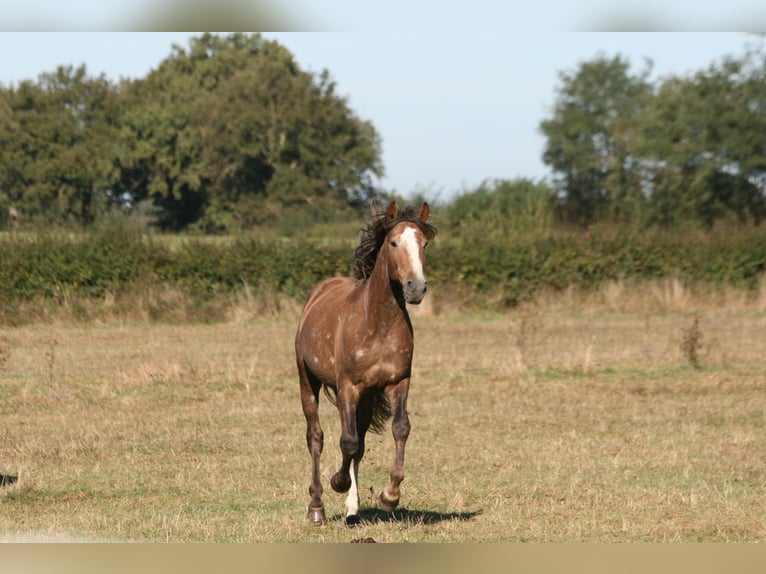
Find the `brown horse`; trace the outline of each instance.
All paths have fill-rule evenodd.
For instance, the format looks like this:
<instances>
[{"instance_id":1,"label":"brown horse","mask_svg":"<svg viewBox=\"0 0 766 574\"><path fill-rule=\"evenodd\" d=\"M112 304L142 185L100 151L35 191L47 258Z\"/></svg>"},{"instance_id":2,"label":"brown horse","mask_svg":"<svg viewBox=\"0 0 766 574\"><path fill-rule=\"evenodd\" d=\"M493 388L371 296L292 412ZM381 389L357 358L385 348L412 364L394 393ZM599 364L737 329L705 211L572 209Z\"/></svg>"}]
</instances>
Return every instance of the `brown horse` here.
<instances>
[{"instance_id":1,"label":"brown horse","mask_svg":"<svg viewBox=\"0 0 766 574\"><path fill-rule=\"evenodd\" d=\"M359 523L358 469L365 450L365 436L368 430L380 432L386 420L393 415L392 428L396 451L389 482L379 495L379 505L387 512L393 511L400 499L400 484L404 477L404 454L410 426L406 407L413 354L413 330L405 303L420 304L428 288L423 271L424 250L429 239L435 237L436 229L427 222L430 207L425 202L417 213L412 207L400 212L394 202L385 211L375 205L354 255L354 277L333 277L315 286L306 300L295 341L302 406L307 425L306 437L312 465L308 519L319 525L325 521L319 463L323 445L323 434L318 415L320 387L340 412L342 464L329 483L337 493L349 492L346 499L346 525Z\"/></svg>"}]
</instances>

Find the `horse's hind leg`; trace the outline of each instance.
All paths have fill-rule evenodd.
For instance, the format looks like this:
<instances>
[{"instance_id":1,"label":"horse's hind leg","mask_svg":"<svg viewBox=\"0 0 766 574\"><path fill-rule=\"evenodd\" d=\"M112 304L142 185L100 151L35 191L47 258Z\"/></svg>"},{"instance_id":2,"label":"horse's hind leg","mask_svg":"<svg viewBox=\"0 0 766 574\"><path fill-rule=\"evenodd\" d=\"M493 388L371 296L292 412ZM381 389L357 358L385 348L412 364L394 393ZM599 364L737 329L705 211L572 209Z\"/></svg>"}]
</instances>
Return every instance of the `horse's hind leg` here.
<instances>
[{"instance_id":1,"label":"horse's hind leg","mask_svg":"<svg viewBox=\"0 0 766 574\"><path fill-rule=\"evenodd\" d=\"M320 458L323 448L323 432L319 421L318 408L319 391L321 387L321 383L307 371L305 363L299 359L298 364L300 383L300 390L303 412L306 419L307 428L306 435L307 445L311 458L312 472L309 492L311 496L307 516L309 520L318 525L325 522L325 515L324 506L321 499L323 491L320 473Z\"/></svg>"},{"instance_id":2,"label":"horse's hind leg","mask_svg":"<svg viewBox=\"0 0 766 574\"><path fill-rule=\"evenodd\" d=\"M404 459L406 442L410 431L410 424L406 406L409 386L409 379L405 379L397 384L385 388L393 416L392 431L395 444L395 453L394 462L390 474L390 480L379 495L379 505L385 512L392 512L400 502L400 485L404 478Z\"/></svg>"}]
</instances>

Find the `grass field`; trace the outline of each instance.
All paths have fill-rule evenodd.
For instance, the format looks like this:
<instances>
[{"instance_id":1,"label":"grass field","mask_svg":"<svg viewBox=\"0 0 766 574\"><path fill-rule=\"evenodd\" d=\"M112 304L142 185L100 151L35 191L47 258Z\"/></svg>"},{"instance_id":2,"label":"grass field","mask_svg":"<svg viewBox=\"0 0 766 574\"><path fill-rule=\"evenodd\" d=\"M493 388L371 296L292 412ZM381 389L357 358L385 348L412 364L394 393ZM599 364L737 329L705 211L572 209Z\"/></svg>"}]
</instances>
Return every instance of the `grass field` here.
<instances>
[{"instance_id":1,"label":"grass field","mask_svg":"<svg viewBox=\"0 0 766 574\"><path fill-rule=\"evenodd\" d=\"M276 318L178 326L125 323L36 325L0 330L0 473L19 475L17 483L0 489L0 540L343 542L370 537L379 542L590 541L766 541L766 311L763 304L619 306L623 293L607 293L599 303L548 302L502 315L431 313L415 316L416 354L409 408L413 428L408 445L401 509L390 516L374 508L373 499L386 480L394 450L389 432L371 436L360 474L363 526L351 530L342 524L343 496L330 491L329 477L339 463L337 412L325 401L321 410L326 439L322 467L329 524L316 528L305 522L310 467L291 344L298 313L289 309Z\"/></svg>"}]
</instances>

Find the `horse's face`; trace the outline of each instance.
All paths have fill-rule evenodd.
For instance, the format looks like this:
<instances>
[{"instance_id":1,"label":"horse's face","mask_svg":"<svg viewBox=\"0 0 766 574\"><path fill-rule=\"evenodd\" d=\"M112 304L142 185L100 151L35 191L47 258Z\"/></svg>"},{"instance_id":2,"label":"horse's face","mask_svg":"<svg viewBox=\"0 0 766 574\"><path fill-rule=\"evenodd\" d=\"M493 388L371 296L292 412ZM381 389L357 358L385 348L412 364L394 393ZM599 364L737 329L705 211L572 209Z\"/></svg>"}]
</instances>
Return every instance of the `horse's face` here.
<instances>
[{"instance_id":1,"label":"horse's face","mask_svg":"<svg viewBox=\"0 0 766 574\"><path fill-rule=\"evenodd\" d=\"M388 259L389 278L401 285L405 301L412 304L419 304L423 299L427 290L427 283L424 273L423 267L425 256L424 252L428 241L424 233L413 223L402 222L395 226L387 236L384 250Z\"/></svg>"}]
</instances>

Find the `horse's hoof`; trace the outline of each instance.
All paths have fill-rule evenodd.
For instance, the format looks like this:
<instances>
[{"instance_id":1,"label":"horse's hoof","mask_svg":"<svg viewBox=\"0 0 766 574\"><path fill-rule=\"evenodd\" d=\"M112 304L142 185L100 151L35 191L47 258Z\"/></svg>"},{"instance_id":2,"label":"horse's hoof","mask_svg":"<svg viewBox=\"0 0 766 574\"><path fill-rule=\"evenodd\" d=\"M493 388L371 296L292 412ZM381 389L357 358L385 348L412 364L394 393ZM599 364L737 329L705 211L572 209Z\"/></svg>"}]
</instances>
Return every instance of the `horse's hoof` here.
<instances>
[{"instance_id":1,"label":"horse's hoof","mask_svg":"<svg viewBox=\"0 0 766 574\"><path fill-rule=\"evenodd\" d=\"M387 499L384 492L381 492L379 496L378 501L380 508L386 512L393 512L399 504L399 500L395 500L395 501Z\"/></svg>"},{"instance_id":2,"label":"horse's hoof","mask_svg":"<svg viewBox=\"0 0 766 574\"><path fill-rule=\"evenodd\" d=\"M353 514L355 515L349 515L345 517L345 520L346 526L350 527L354 527L360 524L361 520L359 515L357 514Z\"/></svg>"},{"instance_id":3,"label":"horse's hoof","mask_svg":"<svg viewBox=\"0 0 766 574\"><path fill-rule=\"evenodd\" d=\"M351 480L350 476L346 476L345 479L341 479L338 473L335 473L331 478L330 482L333 490L338 493L347 493L351 486Z\"/></svg>"},{"instance_id":4,"label":"horse's hoof","mask_svg":"<svg viewBox=\"0 0 766 574\"><path fill-rule=\"evenodd\" d=\"M309 506L308 509L307 517L313 524L318 525L322 525L326 521L324 508L323 506L315 507Z\"/></svg>"}]
</instances>

